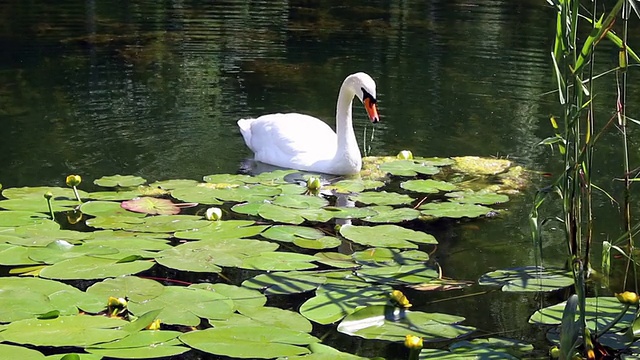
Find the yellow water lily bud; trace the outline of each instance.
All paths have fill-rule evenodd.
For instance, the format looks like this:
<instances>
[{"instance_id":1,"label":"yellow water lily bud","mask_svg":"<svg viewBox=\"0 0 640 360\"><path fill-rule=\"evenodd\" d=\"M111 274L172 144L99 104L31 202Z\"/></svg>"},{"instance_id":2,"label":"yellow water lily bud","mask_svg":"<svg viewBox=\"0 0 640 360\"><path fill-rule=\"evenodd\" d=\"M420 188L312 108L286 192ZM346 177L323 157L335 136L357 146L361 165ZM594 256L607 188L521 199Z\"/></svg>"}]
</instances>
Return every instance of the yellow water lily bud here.
<instances>
[{"instance_id":1,"label":"yellow water lily bud","mask_svg":"<svg viewBox=\"0 0 640 360\"><path fill-rule=\"evenodd\" d=\"M118 298L110 296L108 299L108 307L110 307L125 308L127 305L127 300L123 298Z\"/></svg>"},{"instance_id":2,"label":"yellow water lily bud","mask_svg":"<svg viewBox=\"0 0 640 360\"><path fill-rule=\"evenodd\" d=\"M161 322L161 320L160 319L156 319L150 324L146 327L146 329L151 330L160 330Z\"/></svg>"},{"instance_id":3,"label":"yellow water lily bud","mask_svg":"<svg viewBox=\"0 0 640 360\"><path fill-rule=\"evenodd\" d=\"M412 305L404 294L399 290L393 290L390 295L392 301L400 307L404 308L408 308L412 306Z\"/></svg>"},{"instance_id":4,"label":"yellow water lily bud","mask_svg":"<svg viewBox=\"0 0 640 360\"><path fill-rule=\"evenodd\" d=\"M636 305L640 302L640 298L637 293L629 291L626 291L622 293L616 293L615 295L616 297L621 303L629 305Z\"/></svg>"},{"instance_id":5,"label":"yellow water lily bud","mask_svg":"<svg viewBox=\"0 0 640 360\"><path fill-rule=\"evenodd\" d=\"M397 154L397 158L403 160L411 160L413 159L413 155L411 151L407 150L402 150Z\"/></svg>"},{"instance_id":6,"label":"yellow water lily bud","mask_svg":"<svg viewBox=\"0 0 640 360\"><path fill-rule=\"evenodd\" d=\"M222 217L222 210L219 208L215 207L211 207L206 210L205 214L205 218L210 221L217 221L221 219Z\"/></svg>"},{"instance_id":7,"label":"yellow water lily bud","mask_svg":"<svg viewBox=\"0 0 640 360\"><path fill-rule=\"evenodd\" d=\"M79 175L70 175L66 177L66 185L70 187L74 187L79 185L81 182L81 176Z\"/></svg>"},{"instance_id":8,"label":"yellow water lily bud","mask_svg":"<svg viewBox=\"0 0 640 360\"><path fill-rule=\"evenodd\" d=\"M53 193L49 191L45 193L43 194L45 195L43 195L45 199L49 200L53 197Z\"/></svg>"},{"instance_id":9,"label":"yellow water lily bud","mask_svg":"<svg viewBox=\"0 0 640 360\"><path fill-rule=\"evenodd\" d=\"M560 356L560 349L556 346L550 347L549 354L552 359L558 359Z\"/></svg>"},{"instance_id":10,"label":"yellow water lily bud","mask_svg":"<svg viewBox=\"0 0 640 360\"><path fill-rule=\"evenodd\" d=\"M317 192L322 186L320 179L316 177L310 177L307 181L307 189L314 192Z\"/></svg>"},{"instance_id":11,"label":"yellow water lily bud","mask_svg":"<svg viewBox=\"0 0 640 360\"><path fill-rule=\"evenodd\" d=\"M409 334L407 336L406 334L404 345L408 348L414 350L418 350L423 348L423 339L424 338Z\"/></svg>"}]
</instances>

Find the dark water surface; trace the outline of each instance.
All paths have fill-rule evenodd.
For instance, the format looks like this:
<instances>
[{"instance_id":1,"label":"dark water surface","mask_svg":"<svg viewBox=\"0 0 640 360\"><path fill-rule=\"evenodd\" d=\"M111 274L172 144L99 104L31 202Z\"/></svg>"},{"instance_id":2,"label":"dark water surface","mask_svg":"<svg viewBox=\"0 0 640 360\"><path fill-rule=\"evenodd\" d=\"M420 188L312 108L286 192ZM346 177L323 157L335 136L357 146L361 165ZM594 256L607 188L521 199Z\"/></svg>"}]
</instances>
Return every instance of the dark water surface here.
<instances>
[{"instance_id":1,"label":"dark water surface","mask_svg":"<svg viewBox=\"0 0 640 360\"><path fill-rule=\"evenodd\" d=\"M0 182L3 186L62 185L67 174L78 173L88 180L117 173L138 175L152 181L173 178L201 179L204 174L235 173L243 159L250 156L235 125L239 118L274 112L298 111L318 116L333 124L338 89L345 76L356 71L367 71L377 82L381 123L376 127L374 141L366 149L370 155L389 155L407 148L422 156L474 155L508 157L529 168L542 171L557 167L548 149L534 145L552 133L547 119L555 111L556 95L546 93L554 88L549 58L556 13L541 0L288 1L225 1L27 1L0 2ZM534 263L527 219L532 194L525 194L505 206L510 210L496 219L451 224L440 231L437 256L446 276L473 281L489 270ZM525 323L539 301L530 295L497 293L432 303L443 296L426 294L414 303L424 309L462 315L482 332L501 334L530 341L541 341L541 330ZM356 133L361 144L372 129L360 104L354 110ZM552 241L546 245L550 262L563 246ZM382 350L385 357L393 359L393 350ZM335 334L335 343L351 341ZM460 295L488 290L477 287Z\"/></svg>"}]
</instances>

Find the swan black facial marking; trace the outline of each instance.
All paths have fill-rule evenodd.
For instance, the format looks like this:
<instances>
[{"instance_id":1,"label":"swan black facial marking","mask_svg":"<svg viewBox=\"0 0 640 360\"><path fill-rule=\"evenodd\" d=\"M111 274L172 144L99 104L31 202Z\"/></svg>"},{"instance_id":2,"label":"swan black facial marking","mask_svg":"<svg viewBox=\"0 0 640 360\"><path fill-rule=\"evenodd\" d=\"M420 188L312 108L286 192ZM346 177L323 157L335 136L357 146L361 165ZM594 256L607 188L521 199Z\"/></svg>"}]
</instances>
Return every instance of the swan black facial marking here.
<instances>
[{"instance_id":1,"label":"swan black facial marking","mask_svg":"<svg viewBox=\"0 0 640 360\"><path fill-rule=\"evenodd\" d=\"M363 93L363 99L361 100L369 99L371 104L376 104L377 102L377 100L363 88L361 88L361 89Z\"/></svg>"}]
</instances>

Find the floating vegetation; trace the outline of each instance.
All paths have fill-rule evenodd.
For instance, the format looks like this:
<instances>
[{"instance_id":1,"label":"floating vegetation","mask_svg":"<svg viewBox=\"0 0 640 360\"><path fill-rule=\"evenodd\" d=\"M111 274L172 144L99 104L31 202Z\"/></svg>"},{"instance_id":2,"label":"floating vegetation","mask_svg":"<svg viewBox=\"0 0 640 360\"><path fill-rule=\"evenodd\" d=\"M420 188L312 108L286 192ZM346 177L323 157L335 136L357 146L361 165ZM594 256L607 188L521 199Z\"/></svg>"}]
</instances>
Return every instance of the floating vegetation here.
<instances>
[{"instance_id":1,"label":"floating vegetation","mask_svg":"<svg viewBox=\"0 0 640 360\"><path fill-rule=\"evenodd\" d=\"M222 174L204 176L204 182L182 179L159 181L147 186L144 178L126 175L105 176L93 182L107 191L83 192L79 175L68 176L67 187L4 188L0 214L0 263L11 276L0 277L0 337L9 344L0 344L0 354L20 358L39 358L39 350L73 351L83 358L148 358L176 356L192 348L212 354L237 358L316 358L357 359L361 358L328 347L312 334L313 324L336 324L337 331L360 338L405 342L408 333L425 343L457 339L473 333L474 327L460 324L466 319L456 315L423 312L410 307L410 299L400 290L425 291L456 289L468 284L443 278L428 253L438 241L424 230L425 223L448 218L475 218L503 211L492 206L508 201L508 196L500 193L497 160L488 161L489 170L466 173L459 160L415 157L405 153L398 157L368 158L361 177L330 179L285 169L255 176ZM297 312L267 305L267 296L309 293ZM528 290L509 276L519 276L517 271L485 274L481 283ZM177 279L154 280L157 272L171 274L186 272L202 278L194 284ZM555 273L535 271L536 279L556 285ZM468 352L487 351L485 345L473 345Z\"/></svg>"}]
</instances>

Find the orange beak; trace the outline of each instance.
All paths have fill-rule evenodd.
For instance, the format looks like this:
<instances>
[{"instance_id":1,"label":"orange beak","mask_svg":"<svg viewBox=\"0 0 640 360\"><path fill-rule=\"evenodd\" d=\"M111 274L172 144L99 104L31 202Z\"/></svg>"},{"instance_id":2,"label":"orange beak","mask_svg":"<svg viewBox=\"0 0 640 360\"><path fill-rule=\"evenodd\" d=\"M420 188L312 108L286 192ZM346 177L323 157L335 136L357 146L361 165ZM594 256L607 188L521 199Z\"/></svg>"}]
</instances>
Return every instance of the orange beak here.
<instances>
[{"instance_id":1,"label":"orange beak","mask_svg":"<svg viewBox=\"0 0 640 360\"><path fill-rule=\"evenodd\" d=\"M375 123L379 122L379 115L378 115L376 103L370 98L365 98L363 102L366 110L371 122Z\"/></svg>"}]
</instances>

